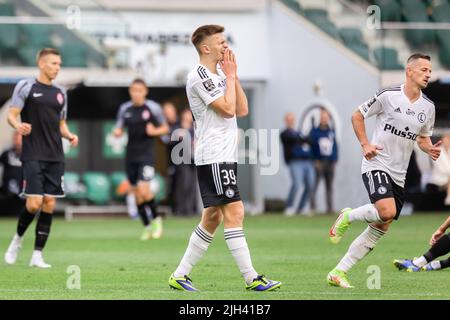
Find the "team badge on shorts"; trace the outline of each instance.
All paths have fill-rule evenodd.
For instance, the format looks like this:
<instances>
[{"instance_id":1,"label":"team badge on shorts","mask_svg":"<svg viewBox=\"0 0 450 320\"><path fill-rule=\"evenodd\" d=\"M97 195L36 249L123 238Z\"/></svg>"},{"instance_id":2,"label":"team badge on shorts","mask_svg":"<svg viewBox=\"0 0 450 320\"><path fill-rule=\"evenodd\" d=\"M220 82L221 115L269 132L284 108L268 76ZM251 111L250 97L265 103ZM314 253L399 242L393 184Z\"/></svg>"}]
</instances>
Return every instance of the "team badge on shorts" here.
<instances>
[{"instance_id":1,"label":"team badge on shorts","mask_svg":"<svg viewBox=\"0 0 450 320\"><path fill-rule=\"evenodd\" d=\"M234 197L235 193L234 190L229 187L225 192L225 195L229 198L230 198Z\"/></svg>"},{"instance_id":2,"label":"team badge on shorts","mask_svg":"<svg viewBox=\"0 0 450 320\"><path fill-rule=\"evenodd\" d=\"M386 194L387 190L387 188L383 186L380 186L378 189L378 193L381 194L381 195Z\"/></svg>"}]
</instances>

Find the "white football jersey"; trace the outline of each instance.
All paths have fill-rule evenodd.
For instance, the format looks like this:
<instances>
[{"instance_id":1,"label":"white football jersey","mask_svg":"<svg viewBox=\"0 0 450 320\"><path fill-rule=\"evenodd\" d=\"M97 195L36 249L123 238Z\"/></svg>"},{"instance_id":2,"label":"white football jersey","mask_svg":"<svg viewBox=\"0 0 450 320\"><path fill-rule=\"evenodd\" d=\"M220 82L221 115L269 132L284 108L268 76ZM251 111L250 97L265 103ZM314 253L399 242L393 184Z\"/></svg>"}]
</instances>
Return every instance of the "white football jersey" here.
<instances>
[{"instance_id":1,"label":"white football jersey","mask_svg":"<svg viewBox=\"0 0 450 320\"><path fill-rule=\"evenodd\" d=\"M359 109L365 119L376 115L376 124L371 143L380 146L384 149L378 151L378 155L369 160L363 158L362 165L362 173L374 170L381 170L387 172L398 186L404 187L405 178L409 162L417 136L431 136L433 130L435 118L435 110L434 103L421 92L420 98L412 104L404 93L403 86L388 88L380 91L371 99L360 106Z\"/></svg>"},{"instance_id":2,"label":"white football jersey","mask_svg":"<svg viewBox=\"0 0 450 320\"><path fill-rule=\"evenodd\" d=\"M226 77L222 71L218 68L218 74L211 73L205 66L198 64L188 75L186 87L187 96L194 120L195 140L195 165L201 165L224 162L237 162L237 145L238 133L236 115L232 118L224 118L209 106L215 100L225 95L226 85Z\"/></svg>"}]
</instances>

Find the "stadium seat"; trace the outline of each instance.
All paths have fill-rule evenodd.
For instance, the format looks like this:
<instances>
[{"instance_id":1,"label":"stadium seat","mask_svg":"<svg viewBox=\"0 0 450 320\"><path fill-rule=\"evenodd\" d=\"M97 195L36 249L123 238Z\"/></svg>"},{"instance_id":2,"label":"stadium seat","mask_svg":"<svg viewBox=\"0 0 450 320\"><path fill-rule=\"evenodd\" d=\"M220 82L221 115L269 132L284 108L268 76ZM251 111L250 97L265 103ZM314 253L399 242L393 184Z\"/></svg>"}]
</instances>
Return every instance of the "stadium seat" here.
<instances>
[{"instance_id":1,"label":"stadium seat","mask_svg":"<svg viewBox=\"0 0 450 320\"><path fill-rule=\"evenodd\" d=\"M363 43L356 43L349 46L350 49L355 52L363 58L368 61L369 61L369 49L367 44Z\"/></svg>"},{"instance_id":2,"label":"stadium seat","mask_svg":"<svg viewBox=\"0 0 450 320\"><path fill-rule=\"evenodd\" d=\"M396 50L391 48L390 48L380 47L382 48L378 48L374 49L374 55L378 65L381 69L396 70L404 69L403 68L403 66L399 64L398 59L398 54Z\"/></svg>"},{"instance_id":3,"label":"stadium seat","mask_svg":"<svg viewBox=\"0 0 450 320\"><path fill-rule=\"evenodd\" d=\"M380 7L381 19L381 21L400 21L401 19L401 8L399 4L395 1L389 0L377 0L373 1L374 4Z\"/></svg>"},{"instance_id":4,"label":"stadium seat","mask_svg":"<svg viewBox=\"0 0 450 320\"><path fill-rule=\"evenodd\" d=\"M352 28L341 28L339 31L340 36L343 41L345 45L349 46L353 44L360 43L364 43L362 33L360 29Z\"/></svg>"},{"instance_id":5,"label":"stadium seat","mask_svg":"<svg viewBox=\"0 0 450 320\"><path fill-rule=\"evenodd\" d=\"M298 1L296 0L281 0L281 2L282 2L291 9L298 14L302 14L302 9Z\"/></svg>"},{"instance_id":6,"label":"stadium seat","mask_svg":"<svg viewBox=\"0 0 450 320\"><path fill-rule=\"evenodd\" d=\"M0 16L15 16L15 8L13 4L12 3L4 2L0 2Z\"/></svg>"},{"instance_id":7,"label":"stadium seat","mask_svg":"<svg viewBox=\"0 0 450 320\"><path fill-rule=\"evenodd\" d=\"M450 2L448 3L443 3L433 8L431 17L433 21L438 22L450 22Z\"/></svg>"},{"instance_id":8,"label":"stadium seat","mask_svg":"<svg viewBox=\"0 0 450 320\"><path fill-rule=\"evenodd\" d=\"M103 173L99 172L87 172L83 174L82 179L86 186L86 198L95 204L104 204L111 200L110 189L110 182L107 175Z\"/></svg>"},{"instance_id":9,"label":"stadium seat","mask_svg":"<svg viewBox=\"0 0 450 320\"><path fill-rule=\"evenodd\" d=\"M0 50L17 48L19 44L19 29L18 25L12 24L4 24L0 25Z\"/></svg>"},{"instance_id":10,"label":"stadium seat","mask_svg":"<svg viewBox=\"0 0 450 320\"><path fill-rule=\"evenodd\" d=\"M39 49L35 48L36 47L24 46L20 46L17 51L19 57L25 66L35 66L36 62L36 55Z\"/></svg>"},{"instance_id":11,"label":"stadium seat","mask_svg":"<svg viewBox=\"0 0 450 320\"><path fill-rule=\"evenodd\" d=\"M52 47L53 45L51 39L53 31L53 27L48 25L27 25L25 24L20 26L24 35L24 42L27 46L31 46L39 48L46 47Z\"/></svg>"},{"instance_id":12,"label":"stadium seat","mask_svg":"<svg viewBox=\"0 0 450 320\"><path fill-rule=\"evenodd\" d=\"M64 189L66 196L67 199L82 199L86 198L86 187L82 183L80 179L80 175L78 173L74 172L65 172L64 177Z\"/></svg>"},{"instance_id":13,"label":"stadium seat","mask_svg":"<svg viewBox=\"0 0 450 320\"><path fill-rule=\"evenodd\" d=\"M450 42L445 42L447 43L442 43L440 48L439 51L439 59L442 64L448 69L450 69ZM450 34L449 37L450 39Z\"/></svg>"},{"instance_id":14,"label":"stadium seat","mask_svg":"<svg viewBox=\"0 0 450 320\"><path fill-rule=\"evenodd\" d=\"M420 0L400 0L403 16L406 22L428 22L430 21L425 3ZM419 30L409 29L404 32L406 39L411 46L415 48L419 48L425 44L430 44L434 42L435 38L435 32L432 30Z\"/></svg>"},{"instance_id":15,"label":"stadium seat","mask_svg":"<svg viewBox=\"0 0 450 320\"><path fill-rule=\"evenodd\" d=\"M125 197L127 193L125 192L128 190L121 190L124 182L125 184L127 180L126 174L124 172L118 171L110 174L110 177L109 175L111 185L112 197L115 200L123 200Z\"/></svg>"},{"instance_id":16,"label":"stadium seat","mask_svg":"<svg viewBox=\"0 0 450 320\"><path fill-rule=\"evenodd\" d=\"M322 9L305 9L304 12L305 16L314 23L318 22L316 21L328 20L328 13L326 10Z\"/></svg>"},{"instance_id":17,"label":"stadium seat","mask_svg":"<svg viewBox=\"0 0 450 320\"><path fill-rule=\"evenodd\" d=\"M74 43L62 46L59 49L61 53L64 68L65 67L87 67L87 63L86 50L82 44Z\"/></svg>"}]
</instances>

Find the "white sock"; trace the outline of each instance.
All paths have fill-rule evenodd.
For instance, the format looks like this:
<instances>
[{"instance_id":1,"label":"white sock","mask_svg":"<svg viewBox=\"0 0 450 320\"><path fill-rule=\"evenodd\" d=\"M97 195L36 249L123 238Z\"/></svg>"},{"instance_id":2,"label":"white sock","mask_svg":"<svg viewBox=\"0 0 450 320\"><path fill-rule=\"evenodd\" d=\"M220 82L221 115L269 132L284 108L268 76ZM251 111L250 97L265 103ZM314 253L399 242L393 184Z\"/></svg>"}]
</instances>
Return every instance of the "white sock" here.
<instances>
[{"instance_id":1,"label":"white sock","mask_svg":"<svg viewBox=\"0 0 450 320\"><path fill-rule=\"evenodd\" d=\"M236 228L230 228L224 229L224 237L226 241L227 245L237 264L241 273L245 280L247 284L251 284L258 275L254 268L253 269L250 253L242 227Z\"/></svg>"},{"instance_id":2,"label":"white sock","mask_svg":"<svg viewBox=\"0 0 450 320\"><path fill-rule=\"evenodd\" d=\"M425 266L428 263L424 256L420 256L422 257L416 258L412 261L414 265L415 265L420 268L421 267Z\"/></svg>"},{"instance_id":3,"label":"white sock","mask_svg":"<svg viewBox=\"0 0 450 320\"><path fill-rule=\"evenodd\" d=\"M182 277L186 275L189 275L193 267L202 257L207 250L209 246L213 239L214 234L211 234L200 225L198 225L192 234L187 248L183 257L179 265L175 271L174 274L175 277Z\"/></svg>"},{"instance_id":4,"label":"white sock","mask_svg":"<svg viewBox=\"0 0 450 320\"><path fill-rule=\"evenodd\" d=\"M372 251L378 241L385 233L385 232L378 229L370 225L352 242L347 252L336 267L336 269L347 272L359 261L363 258L371 251Z\"/></svg>"},{"instance_id":5,"label":"white sock","mask_svg":"<svg viewBox=\"0 0 450 320\"><path fill-rule=\"evenodd\" d=\"M348 215L349 219L350 222L357 221L364 221L368 223L377 222L383 223L384 222L380 217L378 212L376 208L373 204L366 204L366 205L353 209L352 209Z\"/></svg>"},{"instance_id":6,"label":"white sock","mask_svg":"<svg viewBox=\"0 0 450 320\"><path fill-rule=\"evenodd\" d=\"M440 261L434 261L430 262L432 268L436 270L439 269L441 269L441 265Z\"/></svg>"},{"instance_id":7,"label":"white sock","mask_svg":"<svg viewBox=\"0 0 450 320\"><path fill-rule=\"evenodd\" d=\"M42 251L38 250L33 250L32 257L35 258L42 258Z\"/></svg>"},{"instance_id":8,"label":"white sock","mask_svg":"<svg viewBox=\"0 0 450 320\"><path fill-rule=\"evenodd\" d=\"M15 242L19 242L19 244L22 240L22 237L21 237L16 233L13 238L14 243Z\"/></svg>"}]
</instances>

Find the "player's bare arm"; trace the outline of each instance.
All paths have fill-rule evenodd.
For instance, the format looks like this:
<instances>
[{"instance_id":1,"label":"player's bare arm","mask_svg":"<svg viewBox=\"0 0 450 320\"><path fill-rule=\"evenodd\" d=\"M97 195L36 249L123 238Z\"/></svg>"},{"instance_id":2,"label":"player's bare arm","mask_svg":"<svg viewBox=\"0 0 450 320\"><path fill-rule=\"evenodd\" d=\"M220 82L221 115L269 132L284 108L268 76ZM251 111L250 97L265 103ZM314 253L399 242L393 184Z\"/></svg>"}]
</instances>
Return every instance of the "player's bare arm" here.
<instances>
[{"instance_id":1,"label":"player's bare arm","mask_svg":"<svg viewBox=\"0 0 450 320\"><path fill-rule=\"evenodd\" d=\"M432 144L430 137L426 136L420 136L418 137L417 138L417 143L420 148L422 151L430 156L432 160L436 161L439 158L441 150L440 146L441 146L442 142L440 139L436 144Z\"/></svg>"},{"instance_id":2,"label":"player's bare arm","mask_svg":"<svg viewBox=\"0 0 450 320\"><path fill-rule=\"evenodd\" d=\"M444 234L446 231L450 226L450 215L443 224L435 231L431 237L430 241L430 245L434 245Z\"/></svg>"},{"instance_id":3,"label":"player's bare arm","mask_svg":"<svg viewBox=\"0 0 450 320\"><path fill-rule=\"evenodd\" d=\"M60 130L61 136L69 141L70 141L71 146L76 147L78 144L79 140L77 135L70 132L70 131L65 120L61 120L60 123Z\"/></svg>"},{"instance_id":4,"label":"player's bare arm","mask_svg":"<svg viewBox=\"0 0 450 320\"><path fill-rule=\"evenodd\" d=\"M374 157L378 154L378 150L384 149L380 146L370 144L369 140L368 140L365 128L364 118L360 111L356 110L353 114L351 119L354 131L359 142L362 148L363 155L368 161Z\"/></svg>"},{"instance_id":5,"label":"player's bare arm","mask_svg":"<svg viewBox=\"0 0 450 320\"><path fill-rule=\"evenodd\" d=\"M231 50L226 50L224 54L224 59L219 62L222 69L226 77L227 85L226 91L224 96L217 99L210 104L213 109L225 118L233 118L236 114L236 63L232 59L231 53L232 54Z\"/></svg>"},{"instance_id":6,"label":"player's bare arm","mask_svg":"<svg viewBox=\"0 0 450 320\"><path fill-rule=\"evenodd\" d=\"M31 124L19 121L18 118L21 112L21 109L12 107L9 110L7 118L8 124L13 128L18 131L21 135L25 136L30 134L32 129L32 128Z\"/></svg>"},{"instance_id":7,"label":"player's bare arm","mask_svg":"<svg viewBox=\"0 0 450 320\"><path fill-rule=\"evenodd\" d=\"M153 124L149 123L146 126L146 132L148 136L159 136L164 135L169 133L169 128L168 124L165 123L160 126L156 127Z\"/></svg>"}]
</instances>

